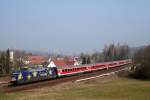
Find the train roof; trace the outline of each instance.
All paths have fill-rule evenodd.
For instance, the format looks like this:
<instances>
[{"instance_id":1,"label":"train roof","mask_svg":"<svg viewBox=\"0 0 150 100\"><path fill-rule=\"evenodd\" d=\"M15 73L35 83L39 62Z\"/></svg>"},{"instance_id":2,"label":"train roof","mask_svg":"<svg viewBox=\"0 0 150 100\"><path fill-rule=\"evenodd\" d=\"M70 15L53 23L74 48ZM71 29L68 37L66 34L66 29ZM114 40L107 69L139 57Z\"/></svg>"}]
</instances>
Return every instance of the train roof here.
<instances>
[{"instance_id":1,"label":"train roof","mask_svg":"<svg viewBox=\"0 0 150 100\"><path fill-rule=\"evenodd\" d=\"M106 64L111 62L102 62L100 63L88 64L77 65L75 66L76 65L64 66L57 66L58 69L66 68L67 70L67 68L80 67L89 66L99 64ZM114 62L115 62L115 61L114 60Z\"/></svg>"},{"instance_id":2,"label":"train roof","mask_svg":"<svg viewBox=\"0 0 150 100\"><path fill-rule=\"evenodd\" d=\"M94 65L99 64L106 64L118 62L119 61L110 61L106 62L103 62L91 64L86 64L78 65L74 66L76 65L64 66L57 66L58 69L62 69L67 68L65 69L76 67L81 67ZM121 61L126 61L124 60L118 60Z\"/></svg>"}]
</instances>

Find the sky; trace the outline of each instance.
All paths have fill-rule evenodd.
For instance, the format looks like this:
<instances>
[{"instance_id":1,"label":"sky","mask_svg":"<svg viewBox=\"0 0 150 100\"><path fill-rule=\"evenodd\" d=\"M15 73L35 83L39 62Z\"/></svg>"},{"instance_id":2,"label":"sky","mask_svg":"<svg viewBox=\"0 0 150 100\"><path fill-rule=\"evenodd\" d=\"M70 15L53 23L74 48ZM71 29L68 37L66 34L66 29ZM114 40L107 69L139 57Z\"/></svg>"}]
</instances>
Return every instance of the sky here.
<instances>
[{"instance_id":1,"label":"sky","mask_svg":"<svg viewBox=\"0 0 150 100\"><path fill-rule=\"evenodd\" d=\"M126 43L130 46L138 46L150 44L150 0L0 0L0 49L14 48L28 50L32 50L54 52L74 53L85 52L89 52L95 50L99 51L103 49L104 45L112 43L122 43L120 44Z\"/></svg>"}]
</instances>

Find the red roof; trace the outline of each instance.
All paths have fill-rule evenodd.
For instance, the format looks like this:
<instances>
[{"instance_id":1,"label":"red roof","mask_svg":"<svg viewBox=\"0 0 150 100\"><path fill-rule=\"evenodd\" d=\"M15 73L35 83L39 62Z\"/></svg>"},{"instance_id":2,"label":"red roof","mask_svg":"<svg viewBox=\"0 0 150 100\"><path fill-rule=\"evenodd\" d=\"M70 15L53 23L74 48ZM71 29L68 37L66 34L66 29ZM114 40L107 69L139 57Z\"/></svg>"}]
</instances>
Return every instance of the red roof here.
<instances>
[{"instance_id":1,"label":"red roof","mask_svg":"<svg viewBox=\"0 0 150 100\"><path fill-rule=\"evenodd\" d=\"M67 60L66 62L68 66L70 65L74 65L75 61L73 60Z\"/></svg>"},{"instance_id":2,"label":"red roof","mask_svg":"<svg viewBox=\"0 0 150 100\"><path fill-rule=\"evenodd\" d=\"M41 64L45 62L46 61L46 57L42 56L28 56L27 59L28 62L29 60L29 64Z\"/></svg>"},{"instance_id":3,"label":"red roof","mask_svg":"<svg viewBox=\"0 0 150 100\"><path fill-rule=\"evenodd\" d=\"M62 58L55 58L57 59L52 59L52 60L56 66L67 66L74 65L75 61L74 60L70 60Z\"/></svg>"}]
</instances>

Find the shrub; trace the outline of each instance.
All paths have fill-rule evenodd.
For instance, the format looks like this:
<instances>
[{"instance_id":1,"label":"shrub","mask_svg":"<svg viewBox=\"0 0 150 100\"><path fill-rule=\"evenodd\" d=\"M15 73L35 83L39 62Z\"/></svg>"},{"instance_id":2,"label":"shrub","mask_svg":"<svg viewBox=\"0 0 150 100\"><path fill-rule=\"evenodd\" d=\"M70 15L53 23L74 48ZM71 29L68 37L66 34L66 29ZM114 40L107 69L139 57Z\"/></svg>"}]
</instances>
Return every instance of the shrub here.
<instances>
[{"instance_id":1,"label":"shrub","mask_svg":"<svg viewBox=\"0 0 150 100\"><path fill-rule=\"evenodd\" d=\"M133 62L135 65L136 66L135 69L131 75L131 76L135 78L146 79L150 79L150 44L149 46L142 48L137 52L135 54L133 58Z\"/></svg>"}]
</instances>

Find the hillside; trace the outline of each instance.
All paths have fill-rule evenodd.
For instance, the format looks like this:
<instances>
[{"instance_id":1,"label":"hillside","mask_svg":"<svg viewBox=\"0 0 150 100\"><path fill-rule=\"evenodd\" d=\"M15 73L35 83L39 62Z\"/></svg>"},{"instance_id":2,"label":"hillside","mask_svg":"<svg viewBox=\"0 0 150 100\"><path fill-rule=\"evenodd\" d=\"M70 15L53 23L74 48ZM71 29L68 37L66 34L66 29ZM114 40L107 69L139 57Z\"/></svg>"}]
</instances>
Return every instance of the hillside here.
<instances>
[{"instance_id":1,"label":"hillside","mask_svg":"<svg viewBox=\"0 0 150 100\"><path fill-rule=\"evenodd\" d=\"M33 90L24 91L15 93L3 94L1 92L0 96L0 100L42 100L40 99L45 100L150 100L150 81L145 81L130 79L125 78L121 78L115 75L113 76L109 76L81 82L69 82L60 84L55 86L42 88Z\"/></svg>"}]
</instances>

